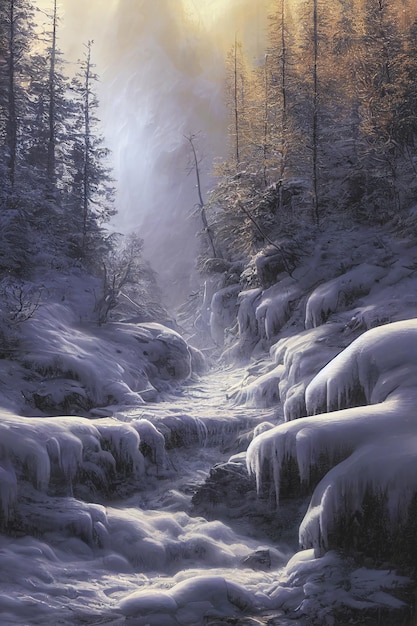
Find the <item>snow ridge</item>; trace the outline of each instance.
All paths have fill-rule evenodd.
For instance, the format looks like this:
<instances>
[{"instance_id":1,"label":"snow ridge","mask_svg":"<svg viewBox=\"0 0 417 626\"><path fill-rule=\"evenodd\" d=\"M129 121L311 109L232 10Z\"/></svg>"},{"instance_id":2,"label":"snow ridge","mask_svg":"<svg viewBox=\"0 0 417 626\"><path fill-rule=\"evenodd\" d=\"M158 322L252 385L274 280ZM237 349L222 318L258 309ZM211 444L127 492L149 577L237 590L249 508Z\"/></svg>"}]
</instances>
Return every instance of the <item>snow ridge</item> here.
<instances>
[{"instance_id":1,"label":"snow ridge","mask_svg":"<svg viewBox=\"0 0 417 626\"><path fill-rule=\"evenodd\" d=\"M331 535L338 523L360 512L367 492L384 497L389 515L391 533L407 520L409 506L417 488L416 471L411 471L417 467L417 451L415 435L415 404L417 400L417 320L406 320L369 330L353 342L318 373L306 388L306 405L309 416L276 427L262 434L251 443L247 455L248 469L257 476L258 489L262 488L262 476L272 476L277 503L279 499L282 468L292 458L297 462L300 480L307 483L319 472L322 479L314 490L309 510L300 528L300 543L304 548L328 549L337 544L338 538ZM364 398L365 406L355 406Z\"/></svg>"}]
</instances>

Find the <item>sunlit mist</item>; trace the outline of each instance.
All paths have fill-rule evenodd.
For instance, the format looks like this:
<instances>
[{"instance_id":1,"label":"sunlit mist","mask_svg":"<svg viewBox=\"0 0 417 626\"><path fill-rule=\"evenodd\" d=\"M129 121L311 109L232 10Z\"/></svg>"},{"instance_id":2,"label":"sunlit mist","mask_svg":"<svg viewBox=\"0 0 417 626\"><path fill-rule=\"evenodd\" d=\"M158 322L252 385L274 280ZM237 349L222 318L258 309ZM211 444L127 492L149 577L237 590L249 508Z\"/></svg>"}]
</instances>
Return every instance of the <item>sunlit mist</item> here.
<instances>
[{"instance_id":1,"label":"sunlit mist","mask_svg":"<svg viewBox=\"0 0 417 626\"><path fill-rule=\"evenodd\" d=\"M200 226L193 210L197 198L193 174L187 175L187 144L183 135L198 133L198 149L202 158L203 182L207 187L214 156L225 156L227 148L225 144L227 117L224 92L226 51L232 46L236 35L244 41L253 58L262 54L268 0L204 0L111 0L104 4L99 0L63 0L61 5L62 23L60 42L67 55L74 61L81 56L84 42L94 39L93 57L101 80L100 89L101 117L107 142L113 153L115 175L118 187L118 214L115 226L122 230L139 229L146 240L146 249L155 268L162 274L175 265L183 291L189 289L183 275L190 275L198 241L196 231Z\"/></svg>"}]
</instances>

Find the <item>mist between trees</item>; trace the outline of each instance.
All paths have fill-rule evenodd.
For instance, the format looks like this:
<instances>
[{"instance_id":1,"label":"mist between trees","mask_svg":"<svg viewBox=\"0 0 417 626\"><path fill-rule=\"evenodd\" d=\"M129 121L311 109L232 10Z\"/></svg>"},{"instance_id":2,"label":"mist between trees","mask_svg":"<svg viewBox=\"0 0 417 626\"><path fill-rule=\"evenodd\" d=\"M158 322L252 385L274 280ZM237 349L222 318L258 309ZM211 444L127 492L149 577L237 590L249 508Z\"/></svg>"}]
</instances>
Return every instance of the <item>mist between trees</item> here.
<instances>
[{"instance_id":1,"label":"mist between trees","mask_svg":"<svg viewBox=\"0 0 417 626\"><path fill-rule=\"evenodd\" d=\"M227 97L230 118L229 133L229 159L215 166L218 182L206 203L211 238L224 259L232 260L238 256L253 253L266 241L262 234L266 232L274 236L289 235L302 225L318 225L329 216L343 216L379 224L399 214L415 197L417 182L416 136L417 132L417 34L416 9L412 2L379 0L310 0L296 5L286 0L278 0L269 17L267 51L262 60L248 58L238 34L226 60L228 70Z\"/></svg>"},{"instance_id":2,"label":"mist between trees","mask_svg":"<svg viewBox=\"0 0 417 626\"><path fill-rule=\"evenodd\" d=\"M108 222L115 213L115 183L112 177L109 153L101 133L96 88L99 79L94 62L94 41L80 42L80 58L76 64L68 63L58 46L60 25L56 0L51 0L50 10L42 11L29 0L5 0L0 5L0 279L3 295L21 293L24 299L12 297L5 311L9 311L5 323L22 319L35 311L28 296L33 290L31 283L42 284L48 272L83 272L97 279L94 288L95 306L91 315L100 323L107 321L109 315L123 300L125 309L144 317L147 306L155 314L163 310L151 301L155 296L155 280L151 270L142 258L142 241L136 233L124 238L108 229ZM24 309L28 315L15 315ZM47 296L48 290L41 287L41 291Z\"/></svg>"},{"instance_id":3,"label":"mist between trees","mask_svg":"<svg viewBox=\"0 0 417 626\"><path fill-rule=\"evenodd\" d=\"M341 215L381 223L409 206L416 193L417 23L412 1L360 0L308 0L301 4L278 0L268 20L267 49L263 59L249 60L237 32L234 45L225 60L228 70L226 90L230 116L228 159L216 165L217 182L203 206L207 247L202 243L202 263L213 255L232 262L249 255L270 242L284 235L292 235L301 225L318 225L329 216ZM63 57L58 45L60 23L55 0L51 0L50 11L43 13L29 0L5 0L0 7L0 175L1 229L0 278L9 281L30 280L43 269L80 267L101 279L95 309L100 324L120 305L120 293L128 285L139 285L121 298L144 315L148 305L163 316L159 306L151 270L142 260L140 236L120 244L120 237L106 228L115 210L115 189L108 152L100 130L93 42L80 43L80 60L75 69ZM283 263L291 272L291 257Z\"/></svg>"}]
</instances>

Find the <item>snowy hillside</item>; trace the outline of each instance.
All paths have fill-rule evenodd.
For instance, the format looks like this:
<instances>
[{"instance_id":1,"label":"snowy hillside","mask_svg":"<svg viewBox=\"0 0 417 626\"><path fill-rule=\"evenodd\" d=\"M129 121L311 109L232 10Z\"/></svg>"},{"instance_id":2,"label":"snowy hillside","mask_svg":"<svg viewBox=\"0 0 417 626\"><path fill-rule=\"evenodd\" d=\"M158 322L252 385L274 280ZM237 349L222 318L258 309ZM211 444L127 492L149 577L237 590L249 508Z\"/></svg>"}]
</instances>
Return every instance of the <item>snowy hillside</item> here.
<instances>
[{"instance_id":1,"label":"snowy hillside","mask_svg":"<svg viewBox=\"0 0 417 626\"><path fill-rule=\"evenodd\" d=\"M301 615L335 616L345 604L345 610L373 611L373 601L395 609L397 601L371 593L356 603L333 592L334 601L319 599L320 586L316 581L318 575L325 580L328 560L322 556L332 550L341 550L360 564L367 562L380 568L397 567L414 576L416 555L415 526L417 447L415 414L417 377L416 272L417 249L405 232L414 222L412 211L407 222L392 235L387 227L354 227L342 230L334 227L319 233L292 276L282 273L272 287L244 292L240 297L237 340L223 354L228 361L242 355L250 332L258 362L249 367L247 377L231 391L236 402L259 407L281 404L283 423L273 427L269 425L251 443L246 455L248 471L256 477L258 495L280 518L280 509L302 494L311 494L310 504L299 530L299 546L307 551L305 556L289 566L289 572L299 571L298 576L288 576L294 585L304 585L305 597L287 595L287 583L280 583L274 595L278 605ZM317 587L312 597L307 589L309 567ZM263 349L269 349L270 365L260 358ZM321 593L329 594L325 583ZM304 557L311 565L305 569ZM312 547L317 560L312 561Z\"/></svg>"},{"instance_id":2,"label":"snowy hillside","mask_svg":"<svg viewBox=\"0 0 417 626\"><path fill-rule=\"evenodd\" d=\"M415 625L417 616L417 242L417 5L415 0L370 1L172 0L103 3L96 0L1 0L0 17L0 626L206 626Z\"/></svg>"},{"instance_id":3,"label":"snowy hillside","mask_svg":"<svg viewBox=\"0 0 417 626\"><path fill-rule=\"evenodd\" d=\"M345 229L331 225L307 238L303 256L291 276L282 271L272 284L243 289L238 281L226 288L218 276L211 310L214 340L223 342L223 363L209 373L202 354L169 328L156 323L112 322L99 326L86 318L84 308L70 299L50 299L19 327L18 350L1 362L0 479L0 554L2 561L0 612L2 624L114 624L195 625L256 618L260 624L311 623L409 623L415 572L415 526L417 447L415 420L417 369L416 277L417 249L404 230L370 227Z\"/></svg>"}]
</instances>

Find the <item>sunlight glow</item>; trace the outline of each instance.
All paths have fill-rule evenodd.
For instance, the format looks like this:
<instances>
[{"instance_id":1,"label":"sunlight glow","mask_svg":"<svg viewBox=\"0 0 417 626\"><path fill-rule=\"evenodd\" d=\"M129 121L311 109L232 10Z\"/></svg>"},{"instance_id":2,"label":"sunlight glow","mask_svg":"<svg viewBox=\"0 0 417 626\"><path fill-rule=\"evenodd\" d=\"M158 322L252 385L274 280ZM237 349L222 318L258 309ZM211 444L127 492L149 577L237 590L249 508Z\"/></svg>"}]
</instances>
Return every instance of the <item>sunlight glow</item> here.
<instances>
[{"instance_id":1,"label":"sunlight glow","mask_svg":"<svg viewBox=\"0 0 417 626\"><path fill-rule=\"evenodd\" d=\"M149 257L155 269L161 273L176 263L182 263L184 275L192 274L191 264L197 242L194 223L190 216L196 201L194 180L187 173L188 154L183 135L199 134L199 152L204 158L203 185L209 186L213 160L225 155L228 118L225 102L225 59L237 36L253 61L263 58L268 9L274 5L272 0L112 0L103 4L101 0L60 0L62 18L58 41L66 57L73 63L82 55L84 42L94 40L93 57L100 79L99 89L100 113L107 144L112 152L118 189L116 229L124 231L139 229L146 242Z\"/></svg>"}]
</instances>

